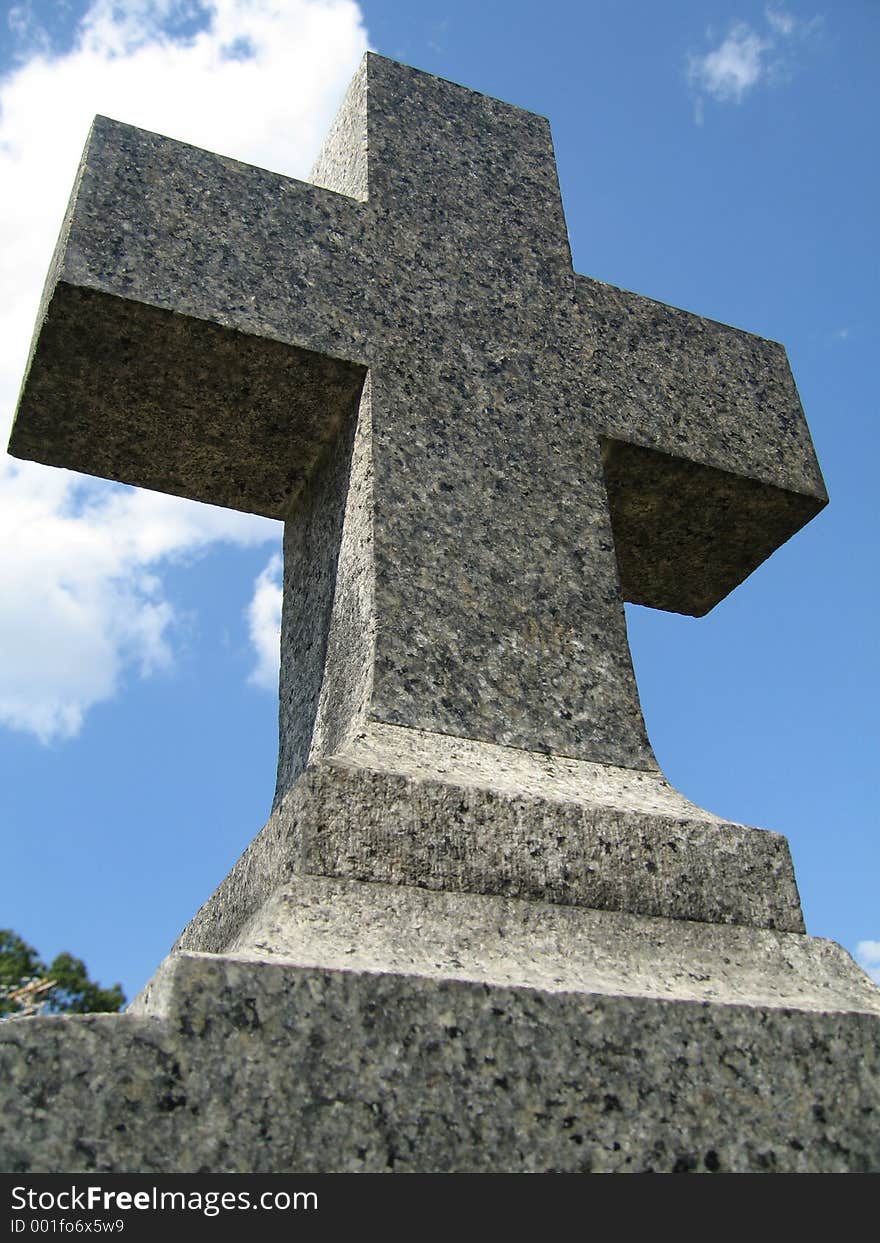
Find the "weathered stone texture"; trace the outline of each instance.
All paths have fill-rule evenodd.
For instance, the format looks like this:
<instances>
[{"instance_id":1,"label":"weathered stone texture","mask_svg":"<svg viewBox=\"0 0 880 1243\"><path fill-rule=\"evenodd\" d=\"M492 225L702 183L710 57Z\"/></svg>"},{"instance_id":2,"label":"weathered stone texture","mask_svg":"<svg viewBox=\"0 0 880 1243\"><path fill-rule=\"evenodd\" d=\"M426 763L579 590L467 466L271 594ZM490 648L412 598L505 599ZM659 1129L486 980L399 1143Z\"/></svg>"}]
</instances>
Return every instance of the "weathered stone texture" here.
<instances>
[{"instance_id":1,"label":"weathered stone texture","mask_svg":"<svg viewBox=\"0 0 880 1243\"><path fill-rule=\"evenodd\" d=\"M312 509L296 502L306 488L370 533L355 556L345 523L330 523L318 561L337 570L335 606L363 618L363 583L370 580L368 642L355 660L362 669L329 735L348 732L351 712L377 722L644 770L655 767L641 716L626 638L623 598L699 613L705 611L825 503L825 493L784 351L778 345L573 274L548 122L512 106L372 55L366 58L315 168L316 187L99 118L93 130L46 296L44 330L36 343L12 442L13 453L288 519L290 544L302 543ZM366 369L370 370L369 503L351 506L333 442L349 445ZM278 795L294 781L306 757L303 735L317 718L312 690L283 717ZM317 604L288 590L289 632L314 631L313 675L329 649L329 618L314 632ZM286 686L298 680L303 652L284 644Z\"/></svg>"},{"instance_id":2,"label":"weathered stone texture","mask_svg":"<svg viewBox=\"0 0 880 1243\"><path fill-rule=\"evenodd\" d=\"M0 1163L6 1170L171 1171L715 1171L878 1170L880 1162L876 993L866 992L861 1007L816 1009L658 999L590 991L519 987L397 973L305 967L185 954L176 957L164 990L165 1016L15 1020L0 1027L0 1076L16 1100L15 1116L0 1114Z\"/></svg>"},{"instance_id":3,"label":"weathered stone texture","mask_svg":"<svg viewBox=\"0 0 880 1243\"><path fill-rule=\"evenodd\" d=\"M452 891L535 898L575 906L803 933L804 924L787 842L780 835L702 816L644 811L585 792L578 798L537 797L482 784L418 779L409 774L354 767L341 758L306 770L208 903L182 934L178 948L222 953L280 883L296 876L331 876Z\"/></svg>"}]
</instances>

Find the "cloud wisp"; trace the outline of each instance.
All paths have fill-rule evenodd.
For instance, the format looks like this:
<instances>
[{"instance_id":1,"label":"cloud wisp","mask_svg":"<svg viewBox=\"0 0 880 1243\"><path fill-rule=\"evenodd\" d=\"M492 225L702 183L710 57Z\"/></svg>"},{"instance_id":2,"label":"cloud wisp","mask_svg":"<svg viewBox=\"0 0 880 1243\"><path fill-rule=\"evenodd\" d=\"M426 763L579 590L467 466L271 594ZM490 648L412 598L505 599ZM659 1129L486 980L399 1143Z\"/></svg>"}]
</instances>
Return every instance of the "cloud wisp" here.
<instances>
[{"instance_id":1,"label":"cloud wisp","mask_svg":"<svg viewBox=\"0 0 880 1243\"><path fill-rule=\"evenodd\" d=\"M760 36L744 21L734 25L719 45L702 56L692 58L689 71L690 80L698 90L711 96L718 101L739 103L750 90L756 86L766 69L766 56L773 42Z\"/></svg>"},{"instance_id":2,"label":"cloud wisp","mask_svg":"<svg viewBox=\"0 0 880 1243\"><path fill-rule=\"evenodd\" d=\"M880 941L872 940L865 940L858 943L856 950L856 959L862 969L880 986Z\"/></svg>"},{"instance_id":3,"label":"cloud wisp","mask_svg":"<svg viewBox=\"0 0 880 1243\"><path fill-rule=\"evenodd\" d=\"M739 104L759 86L788 80L791 73L791 47L795 39L807 37L815 28L817 20L801 21L783 9L769 7L765 10L763 26L758 30L747 21L734 21L720 39L711 31L706 34L711 47L701 54L689 54L687 62L687 77L695 96L695 118L698 124L703 121L706 99L722 104Z\"/></svg>"},{"instance_id":4,"label":"cloud wisp","mask_svg":"<svg viewBox=\"0 0 880 1243\"><path fill-rule=\"evenodd\" d=\"M252 684L271 691L277 691L280 665L280 637L282 598L282 557L275 553L255 581L253 595L247 610L248 629L252 646L256 654L256 662L249 678Z\"/></svg>"},{"instance_id":5,"label":"cloud wisp","mask_svg":"<svg viewBox=\"0 0 880 1243\"><path fill-rule=\"evenodd\" d=\"M360 10L353 0L179 0L94 0L65 51L53 51L51 34L22 19L10 29L22 39L12 68L0 78L0 350L0 433L6 442L43 281L88 128L96 112L293 176L305 177L343 90L367 43ZM163 566L223 541L249 546L279 540L280 527L266 520L101 482L5 457L0 463L0 725L31 733L45 742L74 736L91 706L115 695L129 673L147 674L173 663L175 613L163 586ZM254 684L270 687L267 628L275 614L267 605L273 560L258 580L250 618L257 663Z\"/></svg>"}]
</instances>

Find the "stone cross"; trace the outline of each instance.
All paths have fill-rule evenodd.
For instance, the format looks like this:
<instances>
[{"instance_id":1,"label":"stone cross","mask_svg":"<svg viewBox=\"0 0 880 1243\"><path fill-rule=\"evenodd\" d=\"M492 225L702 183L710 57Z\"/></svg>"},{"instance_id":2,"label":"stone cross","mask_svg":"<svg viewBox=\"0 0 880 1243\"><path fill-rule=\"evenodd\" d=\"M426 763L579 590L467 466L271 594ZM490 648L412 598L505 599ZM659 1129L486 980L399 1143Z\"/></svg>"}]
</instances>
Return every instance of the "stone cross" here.
<instances>
[{"instance_id":1,"label":"stone cross","mask_svg":"<svg viewBox=\"0 0 880 1243\"><path fill-rule=\"evenodd\" d=\"M573 273L547 120L370 53L364 60L307 184L102 118L94 123L53 265L11 445L15 455L286 521L278 792L282 795L310 759L334 753L360 720L637 770L657 771L640 712L625 630L623 600L700 616L824 505L827 498L782 346Z\"/></svg>"},{"instance_id":2,"label":"stone cross","mask_svg":"<svg viewBox=\"0 0 880 1243\"><path fill-rule=\"evenodd\" d=\"M26 1171L865 1171L879 1166L878 993L839 946L807 937L786 839L702 812L664 782L647 742L627 647L623 600L701 615L825 504L825 493L783 347L573 273L547 121L374 55L366 56L307 185L100 118L92 131L50 276L11 447L23 456L286 520L278 792L269 819L126 1013L0 1023L0 1165Z\"/></svg>"}]
</instances>

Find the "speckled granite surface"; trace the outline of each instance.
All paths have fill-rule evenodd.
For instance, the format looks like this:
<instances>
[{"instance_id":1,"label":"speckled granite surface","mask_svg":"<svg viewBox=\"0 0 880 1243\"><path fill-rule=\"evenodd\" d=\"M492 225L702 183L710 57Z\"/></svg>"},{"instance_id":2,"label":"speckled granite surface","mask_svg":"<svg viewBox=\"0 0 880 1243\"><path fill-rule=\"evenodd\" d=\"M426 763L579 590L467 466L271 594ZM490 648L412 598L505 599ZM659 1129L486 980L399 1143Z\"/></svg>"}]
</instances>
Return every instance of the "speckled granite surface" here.
<instances>
[{"instance_id":1,"label":"speckled granite surface","mask_svg":"<svg viewBox=\"0 0 880 1243\"><path fill-rule=\"evenodd\" d=\"M787 840L778 834L718 820L679 806L680 797L656 776L650 789L634 793L623 770L622 792L607 776L602 786L589 765L577 788L570 768L562 795L549 779L531 795L503 780L428 779L401 764L396 772L359 766L342 757L307 769L207 903L183 932L177 948L221 953L232 945L243 923L255 914L280 883L296 876L330 876L466 893L529 897L565 905L796 932L805 930Z\"/></svg>"},{"instance_id":2,"label":"speckled granite surface","mask_svg":"<svg viewBox=\"0 0 880 1243\"><path fill-rule=\"evenodd\" d=\"M819 948L811 958L848 977L843 1007L830 997L819 1003L809 978L798 981L808 1000L713 1001L621 994L571 980L528 987L471 979L448 964L430 974L276 963L186 954L175 957L155 999L162 1015L20 1020L0 1024L0 1164L5 1170L171 1171L739 1171L880 1170L878 994L840 950ZM791 982L811 966L808 953L789 975Z\"/></svg>"},{"instance_id":3,"label":"speckled granite surface","mask_svg":"<svg viewBox=\"0 0 880 1243\"><path fill-rule=\"evenodd\" d=\"M880 1168L880 994L838 947L805 937L788 847L780 836L721 821L689 803L662 779L645 733L626 640L623 599L703 614L827 501L783 347L573 273L548 124L543 118L370 54L357 74L307 185L102 118L95 122L53 262L10 449L18 455L286 519L278 782L273 817L126 1016L16 1020L0 1026L0 1164L7 1170L864 1170Z\"/></svg>"},{"instance_id":4,"label":"speckled granite surface","mask_svg":"<svg viewBox=\"0 0 880 1243\"><path fill-rule=\"evenodd\" d=\"M790 933L577 908L548 902L448 892L321 877L300 877L279 886L266 904L242 927L227 948L229 954L257 961L280 961L345 970L381 971L550 990L825 1011L855 1009L880 1012L880 995L842 949L832 942Z\"/></svg>"},{"instance_id":5,"label":"speckled granite surface","mask_svg":"<svg viewBox=\"0 0 880 1243\"><path fill-rule=\"evenodd\" d=\"M279 796L304 765L307 733L324 755L360 714L390 724L637 769L655 766L639 709L625 632L623 598L701 614L822 506L826 495L782 346L573 274L547 120L372 54L358 72L308 185L104 119L95 123L55 260L11 446L20 455L288 519L285 632L310 637L309 702L302 702L302 647L285 642ZM368 636L319 685L328 646L365 630ZM354 424L362 443L357 501L348 497ZM337 584L335 600L303 571L302 550L310 570Z\"/></svg>"}]
</instances>

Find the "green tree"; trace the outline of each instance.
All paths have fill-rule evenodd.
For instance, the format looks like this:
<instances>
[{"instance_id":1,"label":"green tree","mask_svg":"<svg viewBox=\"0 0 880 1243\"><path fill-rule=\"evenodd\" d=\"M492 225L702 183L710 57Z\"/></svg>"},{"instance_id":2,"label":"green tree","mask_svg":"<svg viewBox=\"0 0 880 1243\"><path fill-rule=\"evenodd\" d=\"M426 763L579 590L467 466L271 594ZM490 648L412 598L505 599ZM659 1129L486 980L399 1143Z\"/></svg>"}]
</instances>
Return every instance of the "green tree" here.
<instances>
[{"instance_id":1,"label":"green tree","mask_svg":"<svg viewBox=\"0 0 880 1243\"><path fill-rule=\"evenodd\" d=\"M65 1013L117 1012L125 1005L125 996L119 983L106 990L89 978L85 964L68 953L58 954L48 966L41 961L35 949L10 929L0 930L0 1018L22 1015Z\"/></svg>"}]
</instances>

